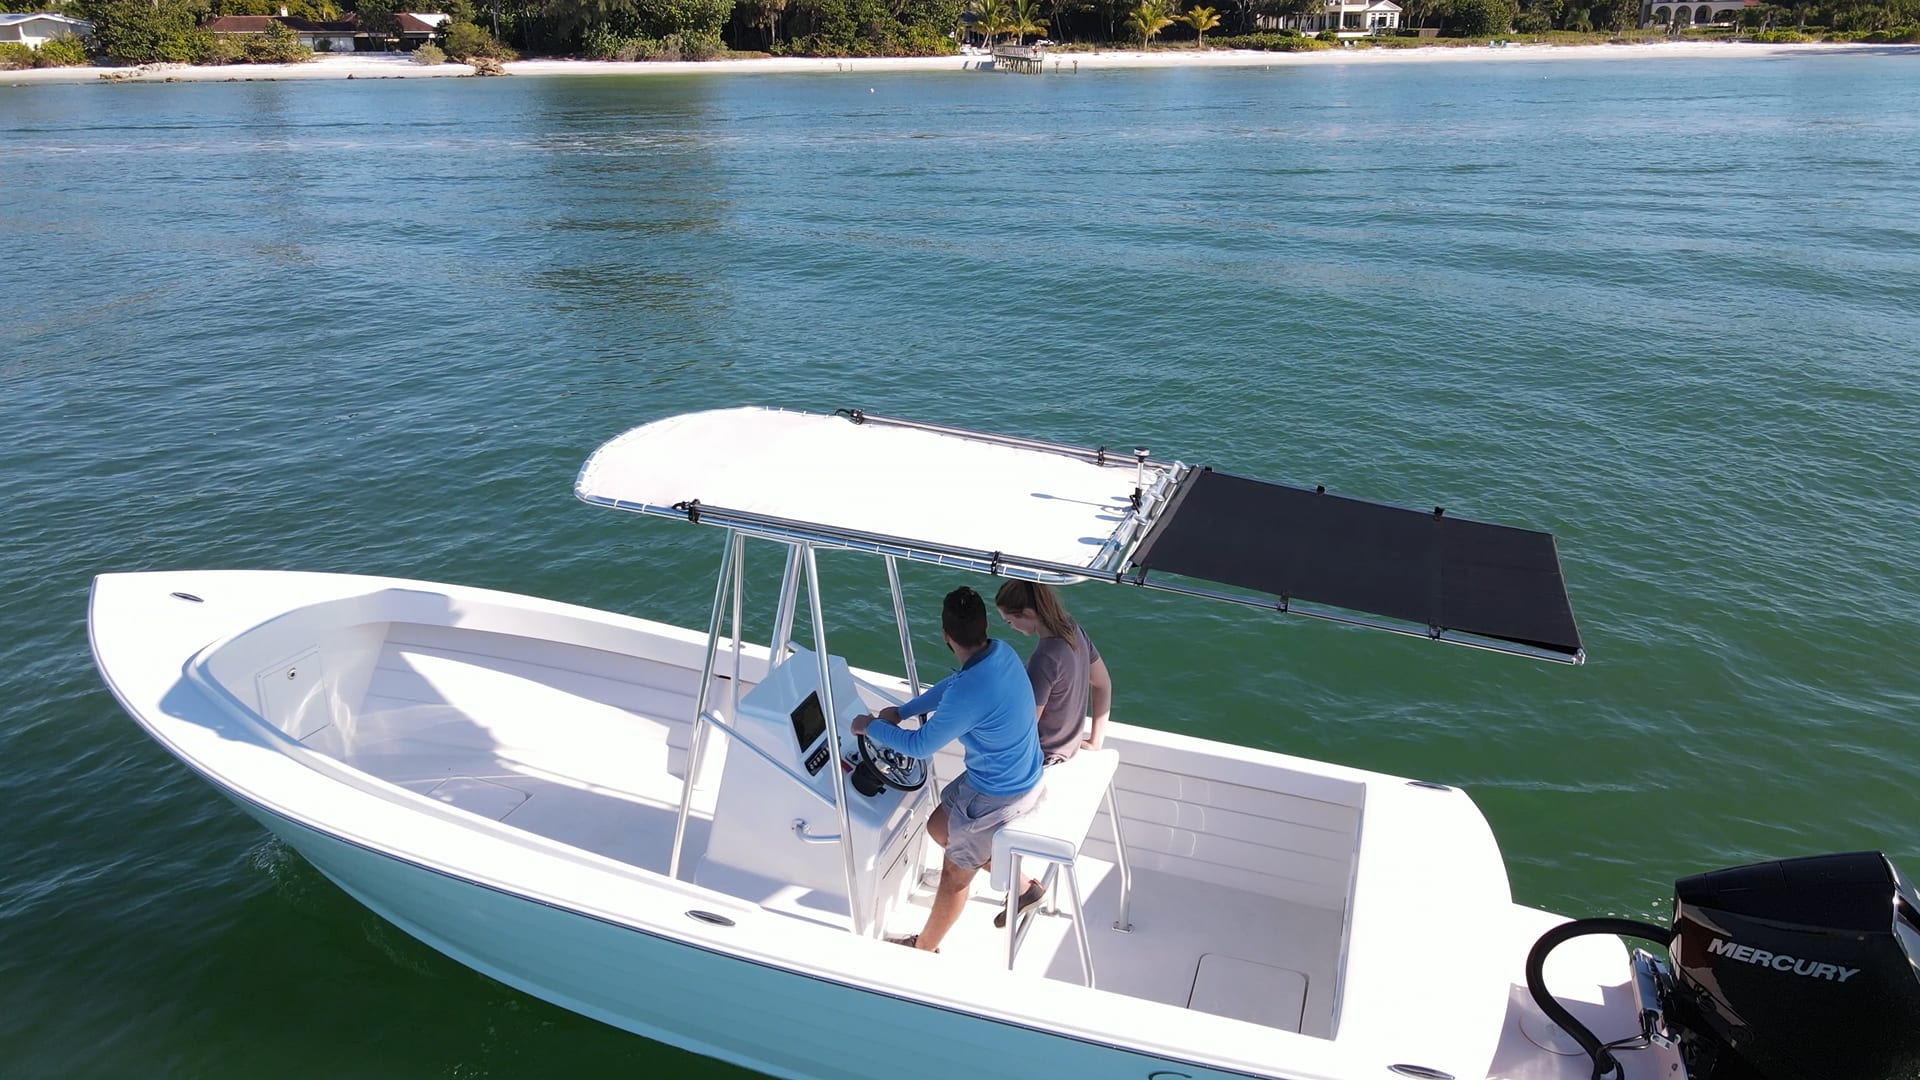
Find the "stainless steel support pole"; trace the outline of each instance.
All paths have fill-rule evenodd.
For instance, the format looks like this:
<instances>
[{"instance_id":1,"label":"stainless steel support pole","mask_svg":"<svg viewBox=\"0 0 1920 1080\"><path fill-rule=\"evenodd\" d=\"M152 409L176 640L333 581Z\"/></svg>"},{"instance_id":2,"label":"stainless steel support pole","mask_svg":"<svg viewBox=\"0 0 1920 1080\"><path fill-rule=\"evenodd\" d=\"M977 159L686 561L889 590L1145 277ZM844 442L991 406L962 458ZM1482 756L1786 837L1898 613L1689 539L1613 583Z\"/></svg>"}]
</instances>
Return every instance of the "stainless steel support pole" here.
<instances>
[{"instance_id":1,"label":"stainless steel support pole","mask_svg":"<svg viewBox=\"0 0 1920 1080\"><path fill-rule=\"evenodd\" d=\"M705 714L716 661L716 656L736 548L736 532L729 529L727 535L710 618L703 670L696 697L696 705L681 798L676 819L669 864L669 877L678 879L687 822L706 730Z\"/></svg>"},{"instance_id":2,"label":"stainless steel support pole","mask_svg":"<svg viewBox=\"0 0 1920 1080\"><path fill-rule=\"evenodd\" d=\"M738 713L741 696L742 656L744 650L743 629L744 559L746 538L745 534L736 534L733 539L732 554L733 571L732 592L732 612L733 630L732 634L733 662L730 683L730 699L726 716L731 723L738 723Z\"/></svg>"},{"instance_id":3,"label":"stainless steel support pole","mask_svg":"<svg viewBox=\"0 0 1920 1080\"><path fill-rule=\"evenodd\" d=\"M1078 883L1076 870L1071 864L1064 869L1074 906L1074 918L1076 938L1083 969L1085 984L1090 990L1096 986L1089 941L1085 923L1086 912Z\"/></svg>"},{"instance_id":4,"label":"stainless steel support pole","mask_svg":"<svg viewBox=\"0 0 1920 1080\"><path fill-rule=\"evenodd\" d=\"M705 715L707 724L733 739L738 747L751 752L778 772L784 775L824 805L831 807L832 801L828 796L820 794L812 785L808 778L749 740L743 738L724 720L709 710Z\"/></svg>"},{"instance_id":5,"label":"stainless steel support pole","mask_svg":"<svg viewBox=\"0 0 1920 1080\"><path fill-rule=\"evenodd\" d=\"M1130 917L1131 876L1122 829L1120 816L1117 809L1113 786L1110 782L1105 796L1105 800L1113 832L1117 866L1121 877L1121 896L1118 916L1113 929L1130 933L1132 929Z\"/></svg>"},{"instance_id":6,"label":"stainless steel support pole","mask_svg":"<svg viewBox=\"0 0 1920 1080\"><path fill-rule=\"evenodd\" d=\"M786 648L791 638L797 599L797 593L801 567L800 544L787 541L787 558L776 608L775 626L770 644L769 663L771 668L784 660Z\"/></svg>"},{"instance_id":7,"label":"stainless steel support pole","mask_svg":"<svg viewBox=\"0 0 1920 1080\"><path fill-rule=\"evenodd\" d=\"M1006 927L1008 932L1006 957L1008 971L1014 970L1020 938L1020 930L1022 921L1019 917L1019 902L1022 895L1021 858L1017 851L1009 849L1007 873L1008 888L1005 904Z\"/></svg>"},{"instance_id":8,"label":"stainless steel support pole","mask_svg":"<svg viewBox=\"0 0 1920 1080\"><path fill-rule=\"evenodd\" d=\"M896 558L892 555L884 556L897 627L903 652L904 671L909 684L909 700L918 697L922 690L911 640L909 621L899 578ZM928 788L917 794L919 800L932 800L937 807L942 784L936 773L934 760L930 758L925 762L929 783ZM913 856L917 866L925 861L927 834L922 832L917 842L920 846Z\"/></svg>"},{"instance_id":9,"label":"stainless steel support pole","mask_svg":"<svg viewBox=\"0 0 1920 1080\"><path fill-rule=\"evenodd\" d=\"M827 718L830 758L827 769L832 778L851 921L855 934L870 936L872 920L867 917L862 901L847 798L845 773L840 764L843 758L838 730L838 712L832 689L830 657L825 633L822 602L815 552L810 544L803 544L800 549L804 558L821 699Z\"/></svg>"},{"instance_id":10,"label":"stainless steel support pole","mask_svg":"<svg viewBox=\"0 0 1920 1080\"><path fill-rule=\"evenodd\" d=\"M910 699L921 694L921 685L917 677L916 663L910 635L909 623L895 557L887 554L885 561L898 632L900 636L905 672L910 688Z\"/></svg>"}]
</instances>

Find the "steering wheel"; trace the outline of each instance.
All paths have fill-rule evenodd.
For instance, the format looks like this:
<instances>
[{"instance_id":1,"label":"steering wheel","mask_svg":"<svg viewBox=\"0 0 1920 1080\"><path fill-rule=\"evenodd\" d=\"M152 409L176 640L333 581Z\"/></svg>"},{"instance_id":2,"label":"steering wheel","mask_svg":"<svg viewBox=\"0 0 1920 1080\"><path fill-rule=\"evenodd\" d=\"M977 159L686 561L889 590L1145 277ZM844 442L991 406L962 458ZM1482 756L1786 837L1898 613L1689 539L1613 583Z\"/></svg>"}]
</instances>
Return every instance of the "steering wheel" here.
<instances>
[{"instance_id":1,"label":"steering wheel","mask_svg":"<svg viewBox=\"0 0 1920 1080\"><path fill-rule=\"evenodd\" d=\"M927 762L922 759L914 758L879 745L871 740L864 731L857 736L858 746L865 764L873 770L888 786L904 792L916 791L924 786L928 778Z\"/></svg>"}]
</instances>

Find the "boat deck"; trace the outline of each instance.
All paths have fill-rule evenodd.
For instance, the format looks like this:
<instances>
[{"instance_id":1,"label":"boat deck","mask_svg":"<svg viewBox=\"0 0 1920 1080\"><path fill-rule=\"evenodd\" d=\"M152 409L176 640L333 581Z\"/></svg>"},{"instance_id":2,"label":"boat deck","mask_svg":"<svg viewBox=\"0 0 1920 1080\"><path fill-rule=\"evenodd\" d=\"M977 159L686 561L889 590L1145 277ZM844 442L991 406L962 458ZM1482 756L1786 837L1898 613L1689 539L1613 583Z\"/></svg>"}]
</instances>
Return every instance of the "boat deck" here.
<instances>
[{"instance_id":1,"label":"boat deck","mask_svg":"<svg viewBox=\"0 0 1920 1080\"><path fill-rule=\"evenodd\" d=\"M423 626L396 627L381 650L362 701L345 719L304 738L305 745L388 783L496 821L616 860L662 873L667 869L685 765L697 672L662 664L559 648L545 658L502 657L483 647L494 637ZM711 790L696 793L698 807L688 837L701 844L713 802Z\"/></svg>"},{"instance_id":2,"label":"boat deck","mask_svg":"<svg viewBox=\"0 0 1920 1080\"><path fill-rule=\"evenodd\" d=\"M1112 863L1084 855L1078 865L1097 988L1138 998L1217 1014L1303 1034L1330 1037L1336 987L1335 950L1342 928L1341 912L1325 910L1151 870L1134 870L1130 933L1115 930L1120 881ZM1053 890L1062 912L1036 915L1019 955L1017 969L1066 982L1081 982L1083 973L1071 921L1071 902L1062 883ZM992 925L1003 904L1002 896L985 888L982 874L965 912L943 943L941 956L973 967L1004 967L1006 934ZM924 922L931 893L922 892L889 920L888 934L915 933Z\"/></svg>"},{"instance_id":3,"label":"boat deck","mask_svg":"<svg viewBox=\"0 0 1920 1080\"><path fill-rule=\"evenodd\" d=\"M529 657L525 638L508 643L497 635L398 623L389 628L359 703L301 741L307 746L391 784L489 819L625 863L665 874L686 762L697 670L567 646ZM1114 930L1120 884L1112 862L1084 853L1078 865L1098 988L1323 1037L1331 1037L1343 913L1156 869L1135 867L1130 934ZM947 939L941 955L969 966L1004 966L1005 934L991 925L1002 903L981 874L968 909ZM1019 954L1018 969L1069 983L1083 981L1071 919L1065 913L1037 915ZM774 882L742 881L724 890L807 922L846 926L845 909L826 910ZM711 817L715 788L697 788L688 832L687 865L698 865ZM921 888L886 920L888 934L916 933L924 923L932 889ZM705 774L710 784L720 776L721 738ZM958 772L957 757L945 754L935 768L944 777ZM1053 892L1068 913L1072 906L1063 882ZM726 681L716 680L716 702L725 700Z\"/></svg>"}]
</instances>

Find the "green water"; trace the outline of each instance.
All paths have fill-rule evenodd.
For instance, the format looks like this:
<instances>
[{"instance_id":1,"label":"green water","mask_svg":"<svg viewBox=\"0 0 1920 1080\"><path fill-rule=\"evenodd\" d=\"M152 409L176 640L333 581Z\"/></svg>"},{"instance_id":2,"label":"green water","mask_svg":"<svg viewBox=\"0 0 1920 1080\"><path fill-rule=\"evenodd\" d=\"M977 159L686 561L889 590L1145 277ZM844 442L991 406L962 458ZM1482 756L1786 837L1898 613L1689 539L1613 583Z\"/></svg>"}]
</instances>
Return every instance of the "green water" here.
<instances>
[{"instance_id":1,"label":"green water","mask_svg":"<svg viewBox=\"0 0 1920 1080\"><path fill-rule=\"evenodd\" d=\"M1468 787L1504 844L1517 900L1566 913L1661 917L1675 876L1767 857L1878 847L1920 873L1912 636L1920 609L1920 403L1913 350L1920 323L1920 67L1912 55L1830 56L1785 59L1449 64L1079 74L452 80L0 88L0 299L0 806L0 1073L10 1076L526 1076L734 1072L530 1000L442 958L365 912L152 744L120 712L91 669L84 624L89 576L108 569L250 567L359 571L496 587L702 624L719 534L585 507L569 495L576 467L606 437L671 412L744 403L856 408L1092 444L1151 446L1157 455L1555 533L1592 662L1576 670L1089 585L1068 595L1115 671L1116 718ZM891 641L877 565L831 558L837 648L884 666ZM910 602L927 611L952 578L909 570Z\"/></svg>"}]
</instances>

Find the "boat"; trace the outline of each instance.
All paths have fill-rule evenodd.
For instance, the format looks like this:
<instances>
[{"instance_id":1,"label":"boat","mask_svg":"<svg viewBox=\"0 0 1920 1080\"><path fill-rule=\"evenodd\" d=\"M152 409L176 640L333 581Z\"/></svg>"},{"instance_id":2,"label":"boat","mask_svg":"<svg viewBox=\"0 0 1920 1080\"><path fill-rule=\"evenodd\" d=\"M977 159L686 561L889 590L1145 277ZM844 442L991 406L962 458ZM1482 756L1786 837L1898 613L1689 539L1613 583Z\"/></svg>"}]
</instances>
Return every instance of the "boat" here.
<instances>
[{"instance_id":1,"label":"boat","mask_svg":"<svg viewBox=\"0 0 1920 1080\"><path fill-rule=\"evenodd\" d=\"M665 417L614 437L588 456L574 487L584 503L721 530L709 623L699 628L458 584L270 569L103 573L90 594L90 644L104 683L146 733L371 911L450 958L519 990L630 1032L778 1077L1136 1076L1155 1080L1445 1078L1868 1076L1915 1061L1920 918L1913 893L1884 855L1860 851L1715 871L1677 882L1674 924L1568 918L1515 903L1494 833L1465 790L1115 721L1103 747L1050 770L1041 807L1001 831L993 877L1045 872L1057 902L1024 914L982 877L939 956L886 942L923 922L940 853L925 834L939 784L960 772L952 748L925 762L880 752L849 735L853 716L910 699L924 687L898 570L905 561L976 575L1193 595L1264 617L1304 616L1562 664L1587 658L1550 534L1256 480L1130 448L1079 447L870 414L746 407ZM863 600L860 617L892 605L900 670L855 666L835 650L817 554L864 553L886 601ZM779 589L747 597L749 555L780 567Z\"/></svg>"}]
</instances>

